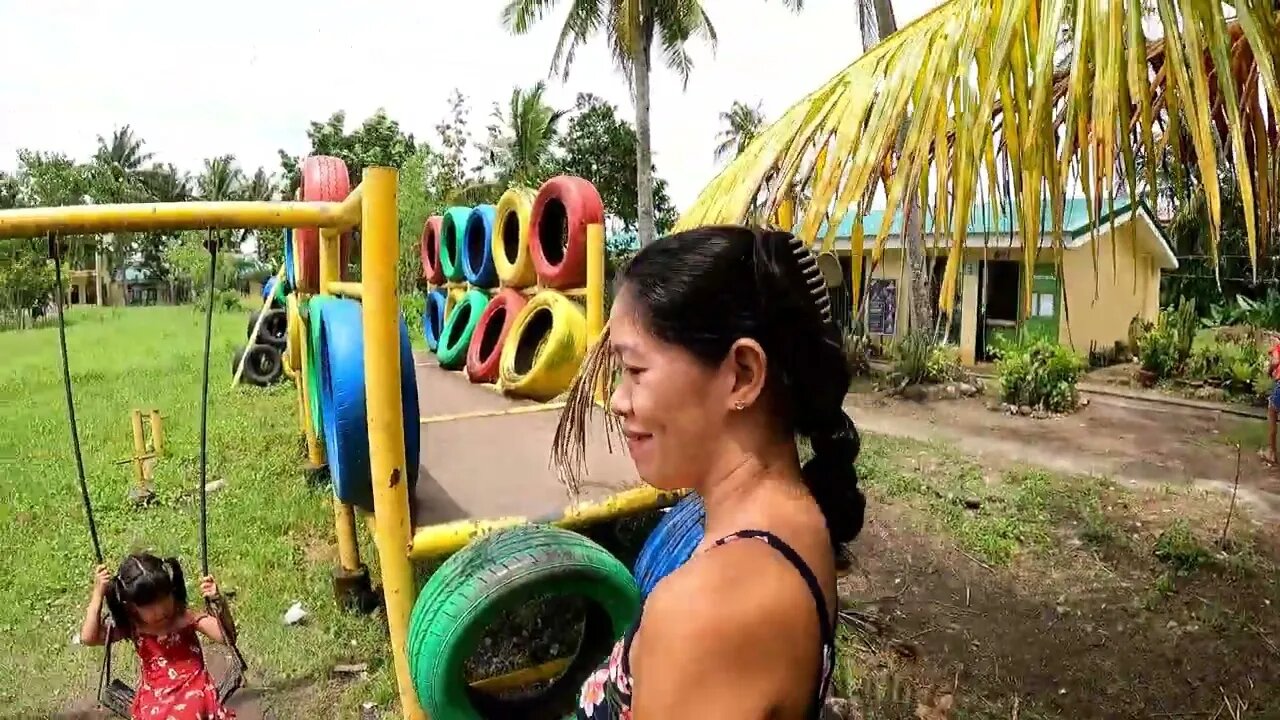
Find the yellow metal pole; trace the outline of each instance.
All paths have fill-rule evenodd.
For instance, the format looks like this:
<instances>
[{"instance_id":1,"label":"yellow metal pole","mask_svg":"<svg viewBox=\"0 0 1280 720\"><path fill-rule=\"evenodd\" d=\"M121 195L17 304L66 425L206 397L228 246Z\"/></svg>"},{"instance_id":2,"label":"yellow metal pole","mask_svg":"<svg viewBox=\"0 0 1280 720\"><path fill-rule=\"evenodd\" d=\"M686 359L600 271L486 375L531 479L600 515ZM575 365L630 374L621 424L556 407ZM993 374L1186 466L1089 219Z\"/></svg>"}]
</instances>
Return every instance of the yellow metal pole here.
<instances>
[{"instance_id":1,"label":"yellow metal pole","mask_svg":"<svg viewBox=\"0 0 1280 720\"><path fill-rule=\"evenodd\" d=\"M333 499L335 523L335 533L341 570L348 572L356 572L360 570L359 550L352 506L340 501L335 494ZM321 288L340 279L341 266L340 235L338 231L331 229L322 229L320 233L319 264Z\"/></svg>"},{"instance_id":2,"label":"yellow metal pole","mask_svg":"<svg viewBox=\"0 0 1280 720\"><path fill-rule=\"evenodd\" d=\"M587 249L587 267L586 278L587 286L586 315L588 338L588 344L593 344L599 339L604 323L605 265L605 242L603 225L593 224L588 226L586 231Z\"/></svg>"},{"instance_id":3,"label":"yellow metal pole","mask_svg":"<svg viewBox=\"0 0 1280 720\"><path fill-rule=\"evenodd\" d=\"M605 268L605 246L604 227L600 224L590 224L586 231L587 246L586 299L587 340L589 346L595 344L602 334L604 322ZM606 407L606 385L603 381L596 387L594 401L600 407Z\"/></svg>"},{"instance_id":4,"label":"yellow metal pole","mask_svg":"<svg viewBox=\"0 0 1280 720\"><path fill-rule=\"evenodd\" d=\"M353 192L344 203L322 202L185 202L93 205L13 209L0 211L0 238L31 237L52 233L71 236L110 232L133 231L303 227L332 227L344 230L351 227L350 217L359 206L359 195Z\"/></svg>"},{"instance_id":5,"label":"yellow metal pole","mask_svg":"<svg viewBox=\"0 0 1280 720\"><path fill-rule=\"evenodd\" d=\"M327 294L336 295L359 299L363 297L363 290L360 282L330 282L323 288Z\"/></svg>"},{"instance_id":6,"label":"yellow metal pole","mask_svg":"<svg viewBox=\"0 0 1280 720\"><path fill-rule=\"evenodd\" d=\"M131 412L131 420L134 449L134 463L136 480L140 488L145 488L146 480L143 456L147 454L141 410L134 408Z\"/></svg>"},{"instance_id":7,"label":"yellow metal pole","mask_svg":"<svg viewBox=\"0 0 1280 720\"><path fill-rule=\"evenodd\" d=\"M153 444L153 452L158 456L164 454L165 436L163 426L163 420L159 409L151 409L149 413L150 426Z\"/></svg>"},{"instance_id":8,"label":"yellow metal pole","mask_svg":"<svg viewBox=\"0 0 1280 720\"><path fill-rule=\"evenodd\" d=\"M411 535L405 461L404 429L402 424L396 264L398 258L397 171L391 168L373 167L364 169L362 233L363 336L366 385L366 406L375 513L376 541L379 554L384 598L402 713L405 720L425 720L410 677L406 651L407 633L414 597L414 574L408 551Z\"/></svg>"}]
</instances>

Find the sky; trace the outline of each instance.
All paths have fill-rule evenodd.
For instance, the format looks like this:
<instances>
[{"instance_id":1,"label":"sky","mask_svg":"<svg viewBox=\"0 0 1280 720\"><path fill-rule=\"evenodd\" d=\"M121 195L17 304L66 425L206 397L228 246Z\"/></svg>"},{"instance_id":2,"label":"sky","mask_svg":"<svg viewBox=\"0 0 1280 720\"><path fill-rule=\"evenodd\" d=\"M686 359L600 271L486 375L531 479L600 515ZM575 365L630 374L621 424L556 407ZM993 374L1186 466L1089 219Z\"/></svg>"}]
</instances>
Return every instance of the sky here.
<instances>
[{"instance_id":1,"label":"sky","mask_svg":"<svg viewBox=\"0 0 1280 720\"><path fill-rule=\"evenodd\" d=\"M309 148L305 134L308 123L345 109L350 129L381 106L416 138L437 144L434 127L446 114L448 97L456 86L470 99L472 140L482 140L493 102L506 102L513 88L547 79L549 103L568 108L578 92L592 92L613 102L628 119L635 117L628 88L610 61L604 42L596 40L579 52L568 81L547 73L568 0L563 0L528 36L512 37L501 26L500 13L507 0L364 0L222 0L214 4L155 0L0 0L0 165L12 171L18 148L58 151L85 160L94 152L97 137L129 123L158 161L195 171L204 158L232 152L249 172L261 166L278 173L277 149L303 155ZM861 52L854 0L807 0L804 12L794 15L778 0L702 0L721 38L714 54L705 44L693 44L695 67L686 89L672 71L657 67L652 78L652 131L654 160L679 210L688 206L719 169L712 156L723 113L736 100L760 105L770 121L854 60ZM894 0L900 26L938 5L937 0Z\"/></svg>"}]
</instances>

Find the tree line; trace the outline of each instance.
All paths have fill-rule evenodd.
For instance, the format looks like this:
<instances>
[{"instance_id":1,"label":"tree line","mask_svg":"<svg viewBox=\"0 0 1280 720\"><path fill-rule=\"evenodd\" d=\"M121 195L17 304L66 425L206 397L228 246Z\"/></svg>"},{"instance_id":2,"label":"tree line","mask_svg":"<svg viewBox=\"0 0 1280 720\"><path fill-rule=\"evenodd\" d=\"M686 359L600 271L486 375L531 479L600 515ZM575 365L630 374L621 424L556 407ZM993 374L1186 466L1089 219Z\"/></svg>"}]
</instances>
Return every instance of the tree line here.
<instances>
[{"instance_id":1,"label":"tree line","mask_svg":"<svg viewBox=\"0 0 1280 720\"><path fill-rule=\"evenodd\" d=\"M338 110L324 120L311 122L306 132L309 147L301 155L279 150L279 168L247 171L233 153L208 158L195 171L157 162L145 139L127 123L98 138L95 150L86 162L58 152L20 149L15 171L0 173L0 209L6 208L135 202L173 202L191 200L272 200L293 197L300 184L300 157L315 153L343 158L356 184L366 166L381 165L400 168L401 286L411 288L421 275L417 243L425 218L455 204L494 203L510 185L534 187L555 174L571 174L590 179L599 189L613 229L635 230L639 219L636 160L637 135L633 125L619 116L617 107L595 95L580 94L571 108L552 108L545 100L545 84L539 83L531 88L514 88L507 103L494 103L479 138L475 137L469 99L457 89L450 96L448 110L429 141L419 141L381 108L349 131L346 113ZM202 232L156 232L71 238L68 266L73 269L97 269L104 278L115 278L128 266L154 281L198 286L208 261ZM52 269L43 241L0 243L0 311L29 310L47 305L54 290ZM224 248L254 247L248 257L230 251L223 275L230 277L260 263L275 265L283 258L283 232L260 229L252 233L223 231ZM664 229L676 221L676 210L668 194L666 182L654 175L652 204L657 228Z\"/></svg>"}]
</instances>

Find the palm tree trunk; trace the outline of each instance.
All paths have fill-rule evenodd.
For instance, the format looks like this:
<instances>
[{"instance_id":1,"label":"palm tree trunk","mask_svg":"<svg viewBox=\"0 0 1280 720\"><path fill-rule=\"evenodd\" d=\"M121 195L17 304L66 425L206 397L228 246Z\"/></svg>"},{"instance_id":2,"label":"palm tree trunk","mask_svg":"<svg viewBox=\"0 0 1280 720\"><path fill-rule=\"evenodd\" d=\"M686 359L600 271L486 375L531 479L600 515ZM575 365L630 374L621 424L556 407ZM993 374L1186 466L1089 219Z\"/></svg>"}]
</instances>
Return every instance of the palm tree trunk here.
<instances>
[{"instance_id":1,"label":"palm tree trunk","mask_svg":"<svg viewBox=\"0 0 1280 720\"><path fill-rule=\"evenodd\" d=\"M654 241L656 233L654 218L650 115L650 87L651 53L655 26L652 9L647 9L642 20L641 42L633 64L637 143L636 148L637 226L638 243L642 247Z\"/></svg>"}]
</instances>

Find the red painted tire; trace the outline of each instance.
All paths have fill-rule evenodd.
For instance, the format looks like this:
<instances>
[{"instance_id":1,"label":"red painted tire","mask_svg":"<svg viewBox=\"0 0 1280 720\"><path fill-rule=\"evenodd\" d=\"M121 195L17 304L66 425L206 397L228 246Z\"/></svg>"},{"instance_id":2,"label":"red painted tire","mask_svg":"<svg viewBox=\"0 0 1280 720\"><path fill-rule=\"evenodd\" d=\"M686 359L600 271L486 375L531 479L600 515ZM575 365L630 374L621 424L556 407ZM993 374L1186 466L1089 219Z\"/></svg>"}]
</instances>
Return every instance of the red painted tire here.
<instances>
[{"instance_id":1,"label":"red painted tire","mask_svg":"<svg viewBox=\"0 0 1280 720\"><path fill-rule=\"evenodd\" d=\"M502 349L517 317L528 301L519 291L505 287L497 293L485 308L474 331L468 347L466 366L467 375L472 383L492 383L498 378Z\"/></svg>"},{"instance_id":2,"label":"red painted tire","mask_svg":"<svg viewBox=\"0 0 1280 720\"><path fill-rule=\"evenodd\" d=\"M300 194L302 201L338 202L344 200L350 192L350 180L348 170L344 162L339 158L327 156L309 156L303 161ZM296 277L299 291L315 294L319 292L319 229L314 227L297 229L295 236L297 255ZM340 243L340 273L345 275L352 247L350 232L342 236Z\"/></svg>"},{"instance_id":3,"label":"red painted tire","mask_svg":"<svg viewBox=\"0 0 1280 720\"><path fill-rule=\"evenodd\" d=\"M445 282L443 271L439 261L440 245L440 237L442 221L442 216L435 215L428 218L424 224L420 241L420 247L422 266L422 276L424 281L432 285L439 285Z\"/></svg>"},{"instance_id":4,"label":"red painted tire","mask_svg":"<svg viewBox=\"0 0 1280 720\"><path fill-rule=\"evenodd\" d=\"M586 257L587 227L592 224L603 224L604 212L602 200L596 188L586 180L571 176L557 176L546 181L539 190L532 209L528 237L533 264L541 285L552 289L570 289L584 287L586 279Z\"/></svg>"}]
</instances>

